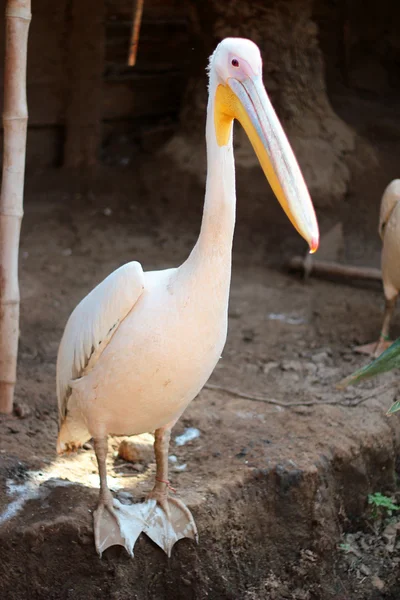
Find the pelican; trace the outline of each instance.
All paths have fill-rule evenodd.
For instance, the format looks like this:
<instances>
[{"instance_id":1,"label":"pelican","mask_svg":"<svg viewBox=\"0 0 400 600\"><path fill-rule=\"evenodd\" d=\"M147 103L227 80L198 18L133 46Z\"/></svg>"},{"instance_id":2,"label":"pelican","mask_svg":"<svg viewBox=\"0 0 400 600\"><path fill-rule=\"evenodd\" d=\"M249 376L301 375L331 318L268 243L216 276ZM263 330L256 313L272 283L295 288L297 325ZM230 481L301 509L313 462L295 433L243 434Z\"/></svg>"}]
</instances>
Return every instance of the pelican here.
<instances>
[{"instance_id":1,"label":"pelican","mask_svg":"<svg viewBox=\"0 0 400 600\"><path fill-rule=\"evenodd\" d=\"M133 556L133 546L142 530L170 556L172 545L183 536L197 540L196 525L188 508L178 498L169 496L168 455L171 429L208 380L221 356L226 340L232 245L235 221L235 181L232 133L234 119L239 120L246 132L275 194L293 225L308 243L311 253L317 249L319 237L317 221L307 188L291 148L262 83L262 61L258 47L248 39L227 38L219 44L210 59L206 135L208 168L204 208L199 237L188 259L178 267L144 273L139 262L130 262L115 270L80 302L69 318L60 344L57 361L57 388L60 422L57 449L58 453L76 449L93 437L100 479L99 503L93 515L95 544L99 555L111 545L120 544ZM107 485L106 464L108 435L131 435L155 431L156 472L154 486L145 502L126 506L114 499Z\"/></svg>"},{"instance_id":2,"label":"pelican","mask_svg":"<svg viewBox=\"0 0 400 600\"><path fill-rule=\"evenodd\" d=\"M384 316L380 335L378 341L371 344L367 344L356 348L357 351L367 354L371 354L376 358L393 343L390 340L390 324L396 304L397 297L400 290L400 179L394 179L386 188L382 197L380 209L379 226L378 231L382 241L381 265L385 302Z\"/></svg>"}]
</instances>

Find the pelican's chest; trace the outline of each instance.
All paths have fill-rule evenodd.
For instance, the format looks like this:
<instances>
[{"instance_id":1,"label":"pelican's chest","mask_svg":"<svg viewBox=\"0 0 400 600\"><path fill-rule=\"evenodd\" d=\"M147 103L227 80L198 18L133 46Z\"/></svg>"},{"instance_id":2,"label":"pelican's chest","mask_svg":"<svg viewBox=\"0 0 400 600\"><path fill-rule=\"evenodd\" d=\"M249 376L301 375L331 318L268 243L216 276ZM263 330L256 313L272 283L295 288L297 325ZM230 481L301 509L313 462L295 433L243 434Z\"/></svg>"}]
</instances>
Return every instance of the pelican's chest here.
<instances>
[{"instance_id":1,"label":"pelican's chest","mask_svg":"<svg viewBox=\"0 0 400 600\"><path fill-rule=\"evenodd\" d=\"M121 324L99 361L105 370L116 369L120 374L119 380L136 389L140 387L152 388L154 394L156 387L168 388L176 395L186 396L187 390L196 389L196 393L207 380L219 359L226 340L227 328L228 293L220 294L221 290L206 286L200 289L193 285L169 285L168 278L164 285L149 286L132 311Z\"/></svg>"},{"instance_id":2,"label":"pelican's chest","mask_svg":"<svg viewBox=\"0 0 400 600\"><path fill-rule=\"evenodd\" d=\"M101 414L102 422L107 430L116 434L138 433L159 427L176 419L199 392L210 376L221 355L226 340L229 285L228 279L215 285L206 278L172 278L170 272L149 273L143 293L131 311L121 323L90 373L81 380L81 398L90 398L94 401L86 405L87 418ZM118 406L118 415L114 410Z\"/></svg>"}]
</instances>

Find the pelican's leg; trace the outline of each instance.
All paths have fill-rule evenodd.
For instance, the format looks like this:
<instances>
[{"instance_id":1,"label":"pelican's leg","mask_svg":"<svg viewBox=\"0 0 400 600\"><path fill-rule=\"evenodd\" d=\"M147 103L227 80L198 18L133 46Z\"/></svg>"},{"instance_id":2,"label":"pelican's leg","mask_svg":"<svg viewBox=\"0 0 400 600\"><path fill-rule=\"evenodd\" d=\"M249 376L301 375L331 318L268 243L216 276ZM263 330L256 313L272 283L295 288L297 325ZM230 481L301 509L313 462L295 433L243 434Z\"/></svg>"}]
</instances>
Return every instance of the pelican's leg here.
<instances>
[{"instance_id":1,"label":"pelican's leg","mask_svg":"<svg viewBox=\"0 0 400 600\"><path fill-rule=\"evenodd\" d=\"M107 541L109 538L109 529L115 529L116 523L119 527L118 519L113 504L114 499L107 485L107 476L106 461L108 449L107 437L94 439L94 448L97 461L100 481L100 487L99 500L97 508L93 513L94 525L94 533L96 549L100 557L104 549L108 548Z\"/></svg>"},{"instance_id":2,"label":"pelican's leg","mask_svg":"<svg viewBox=\"0 0 400 600\"><path fill-rule=\"evenodd\" d=\"M393 343L389 338L390 324L396 304L397 295L390 299L385 296L385 305L383 322L381 331L378 342L375 342L356 347L355 350L360 353L369 355L376 358Z\"/></svg>"},{"instance_id":3,"label":"pelican's leg","mask_svg":"<svg viewBox=\"0 0 400 600\"><path fill-rule=\"evenodd\" d=\"M155 431L154 449L156 462L156 468L155 485L147 498L154 498L168 514L168 490L170 486L168 479L168 456L171 431L171 427L164 427Z\"/></svg>"},{"instance_id":4,"label":"pelican's leg","mask_svg":"<svg viewBox=\"0 0 400 600\"><path fill-rule=\"evenodd\" d=\"M393 343L390 340L389 334L390 330L390 324L393 314L396 305L397 295L390 299L385 298L385 306L383 322L379 340L376 346L373 356L376 358L386 349Z\"/></svg>"},{"instance_id":5,"label":"pelican's leg","mask_svg":"<svg viewBox=\"0 0 400 600\"><path fill-rule=\"evenodd\" d=\"M133 557L133 547L137 539L144 527L144 519L141 510L141 505L124 506L113 498L107 484L107 478L106 461L108 449L107 438L99 438L94 440L94 448L97 460L100 480L100 487L99 502L97 508L93 513L95 545L98 553L101 557L103 551L107 548L114 545L120 545L124 546L129 554Z\"/></svg>"},{"instance_id":6,"label":"pelican's leg","mask_svg":"<svg viewBox=\"0 0 400 600\"><path fill-rule=\"evenodd\" d=\"M156 430L154 446L156 462L156 478L154 486L148 497L146 504L150 504L153 508L147 516L144 532L170 556L172 548L176 541L185 537L198 541L197 530L192 514L182 501L169 497L169 489L172 489L168 480L168 453L172 424Z\"/></svg>"}]
</instances>

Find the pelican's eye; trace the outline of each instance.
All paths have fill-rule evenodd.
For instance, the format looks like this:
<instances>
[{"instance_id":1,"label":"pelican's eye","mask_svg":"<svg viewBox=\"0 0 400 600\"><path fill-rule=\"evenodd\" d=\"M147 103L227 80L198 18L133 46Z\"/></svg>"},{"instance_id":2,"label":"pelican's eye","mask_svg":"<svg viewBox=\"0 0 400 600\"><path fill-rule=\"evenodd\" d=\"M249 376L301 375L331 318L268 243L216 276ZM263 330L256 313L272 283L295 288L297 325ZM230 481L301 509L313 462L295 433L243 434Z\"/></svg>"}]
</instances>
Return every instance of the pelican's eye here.
<instances>
[{"instance_id":1,"label":"pelican's eye","mask_svg":"<svg viewBox=\"0 0 400 600\"><path fill-rule=\"evenodd\" d=\"M235 57L231 62L232 66L238 68L239 66L239 62Z\"/></svg>"}]
</instances>

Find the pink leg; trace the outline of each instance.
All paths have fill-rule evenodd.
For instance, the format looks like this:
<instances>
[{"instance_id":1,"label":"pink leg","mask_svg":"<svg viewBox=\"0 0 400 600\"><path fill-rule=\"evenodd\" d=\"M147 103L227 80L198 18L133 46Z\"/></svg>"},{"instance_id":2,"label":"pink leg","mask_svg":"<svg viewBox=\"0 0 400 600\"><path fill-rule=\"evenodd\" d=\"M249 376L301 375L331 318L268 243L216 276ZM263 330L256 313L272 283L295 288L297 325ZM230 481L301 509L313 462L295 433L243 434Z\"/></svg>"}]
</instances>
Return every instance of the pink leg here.
<instances>
[{"instance_id":1,"label":"pink leg","mask_svg":"<svg viewBox=\"0 0 400 600\"><path fill-rule=\"evenodd\" d=\"M168 478L168 456L170 439L172 426L168 425L155 431L154 449L156 462L156 470L155 485L149 495L149 498L154 498L168 514L168 507L167 503L169 483Z\"/></svg>"},{"instance_id":2,"label":"pink leg","mask_svg":"<svg viewBox=\"0 0 400 600\"><path fill-rule=\"evenodd\" d=\"M145 516L142 512L142 508L141 504L136 504L129 506L124 506L114 500L107 483L106 461L108 446L106 437L100 438L94 440L94 447L98 465L100 480L100 490L98 506L93 514L95 544L98 554L101 556L104 550L113 545L120 545L125 547L130 556L133 556L133 548L138 537L143 530L145 525Z\"/></svg>"},{"instance_id":3,"label":"pink leg","mask_svg":"<svg viewBox=\"0 0 400 600\"><path fill-rule=\"evenodd\" d=\"M389 338L390 324L396 304L397 296L389 300L385 298L385 306L383 322L381 331L378 342L371 343L366 345L358 346L355 350L360 353L370 355L376 358L393 343Z\"/></svg>"},{"instance_id":4,"label":"pink leg","mask_svg":"<svg viewBox=\"0 0 400 600\"><path fill-rule=\"evenodd\" d=\"M108 449L107 437L94 439L94 448L98 465L100 484L99 502L97 507L93 514L94 522L94 533L96 549L100 556L107 546L104 541L108 537L110 529L118 529L118 518L113 503L113 497L107 485L107 478L106 461Z\"/></svg>"},{"instance_id":5,"label":"pink leg","mask_svg":"<svg viewBox=\"0 0 400 600\"><path fill-rule=\"evenodd\" d=\"M172 548L175 542L185 537L198 541L197 530L192 514L183 502L176 498L169 498L169 490L173 490L168 480L168 454L172 423L164 427L156 430L154 446L156 462L156 474L154 486L148 497L147 502L156 501L154 508L147 518L146 525L144 532L170 556Z\"/></svg>"}]
</instances>

